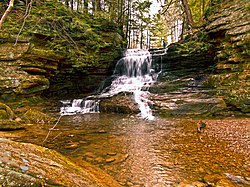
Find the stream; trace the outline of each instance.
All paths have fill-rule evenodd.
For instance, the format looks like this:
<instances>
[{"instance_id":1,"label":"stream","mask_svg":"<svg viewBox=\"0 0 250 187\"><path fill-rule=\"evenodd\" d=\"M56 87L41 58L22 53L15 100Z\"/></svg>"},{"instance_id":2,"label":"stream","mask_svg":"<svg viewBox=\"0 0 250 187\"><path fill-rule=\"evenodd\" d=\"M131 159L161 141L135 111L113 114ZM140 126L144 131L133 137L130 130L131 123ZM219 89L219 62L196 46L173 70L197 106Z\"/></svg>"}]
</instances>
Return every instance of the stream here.
<instances>
[{"instance_id":1,"label":"stream","mask_svg":"<svg viewBox=\"0 0 250 187\"><path fill-rule=\"evenodd\" d=\"M110 175L124 187L153 187L198 186L222 186L226 187L237 186L250 186L250 175L249 140L250 134L249 119L234 119L229 122L216 120L203 119L208 126L200 132L197 131L197 119L187 118L162 118L153 115L148 97L148 89L156 80L161 70L152 69L152 60L149 52L143 51L129 50L117 64L112 77L102 86L97 94L86 98L61 101L64 106L49 112L59 119L55 124L30 124L27 129L6 133L5 136L17 141L32 143L53 149L69 157L84 160L101 169ZM111 97L122 92L128 92L132 94L135 102L138 106L140 114L125 114L105 113L100 111L100 100L107 97Z\"/></svg>"},{"instance_id":2,"label":"stream","mask_svg":"<svg viewBox=\"0 0 250 187\"><path fill-rule=\"evenodd\" d=\"M118 114L92 113L94 114L82 114L62 116L61 120L50 134L44 143L43 142L53 124L30 125L29 129L12 132L11 138L17 141L28 142L47 147L58 151L64 155L75 158L80 158L100 168L109 174L123 186L137 186L146 187L159 186L176 186L180 183L196 184L200 182L207 182L212 184L221 179L227 180L226 186L235 186L249 186L250 174L250 160L248 154L242 154L230 148L232 142L226 142L205 131L197 134L196 125L197 120L187 119L164 119L158 118L154 120L144 120L135 116Z\"/></svg>"}]
</instances>

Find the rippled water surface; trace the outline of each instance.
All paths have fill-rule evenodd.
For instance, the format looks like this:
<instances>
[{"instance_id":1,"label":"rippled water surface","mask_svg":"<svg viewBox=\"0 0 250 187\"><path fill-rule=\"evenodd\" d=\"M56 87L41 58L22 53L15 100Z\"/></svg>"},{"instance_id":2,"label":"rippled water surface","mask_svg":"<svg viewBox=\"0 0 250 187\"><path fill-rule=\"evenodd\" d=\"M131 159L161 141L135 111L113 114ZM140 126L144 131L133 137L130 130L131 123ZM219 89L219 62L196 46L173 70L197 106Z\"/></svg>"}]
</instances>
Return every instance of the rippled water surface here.
<instances>
[{"instance_id":1,"label":"rippled water surface","mask_svg":"<svg viewBox=\"0 0 250 187\"><path fill-rule=\"evenodd\" d=\"M204 182L204 178L218 174L233 181L232 177L238 177L237 186L249 186L249 157L234 152L228 148L227 144L207 135L205 131L201 133L197 133L196 126L196 122L190 119L159 119L152 121L148 121L139 119L135 116L131 116L114 114L85 114L81 115L63 116L55 128L51 132L43 145L56 150L67 156L80 158L102 169L112 176L123 186L175 186L181 182L186 181L192 182L197 181ZM44 141L49 129L55 124L42 124L40 125L31 125L28 130L18 132L17 140L34 143L40 145Z\"/></svg>"}]
</instances>

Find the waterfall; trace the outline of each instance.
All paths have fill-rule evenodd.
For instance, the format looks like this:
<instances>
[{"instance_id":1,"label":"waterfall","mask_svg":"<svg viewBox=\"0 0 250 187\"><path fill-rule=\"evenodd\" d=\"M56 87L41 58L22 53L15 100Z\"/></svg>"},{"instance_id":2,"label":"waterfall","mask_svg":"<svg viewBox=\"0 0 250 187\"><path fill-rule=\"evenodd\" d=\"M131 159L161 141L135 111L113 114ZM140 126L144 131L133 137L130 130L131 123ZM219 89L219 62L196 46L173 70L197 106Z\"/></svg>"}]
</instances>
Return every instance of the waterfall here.
<instances>
[{"instance_id":1,"label":"waterfall","mask_svg":"<svg viewBox=\"0 0 250 187\"><path fill-rule=\"evenodd\" d=\"M70 115L78 113L84 114L85 113L94 113L99 112L99 100L89 100L86 98L85 100L81 99L75 99L72 101L69 100L61 101L63 105L63 107L61 107L60 113L63 115Z\"/></svg>"},{"instance_id":2,"label":"waterfall","mask_svg":"<svg viewBox=\"0 0 250 187\"><path fill-rule=\"evenodd\" d=\"M64 105L61 109L61 114L66 115L74 114L79 113L88 113L99 112L99 102L101 98L111 97L118 94L122 92L129 92L133 94L134 100L138 105L140 112L139 116L145 119L151 120L155 119L149 106L150 102L148 99L149 92L146 90L156 81L158 74L151 68L152 58L150 52L146 50L133 49L129 49L124 52L124 57L120 59L117 63L114 71L112 76L104 82L102 87L99 88L99 94L88 97L85 99L76 99L72 101L62 101L63 105Z\"/></svg>"}]
</instances>

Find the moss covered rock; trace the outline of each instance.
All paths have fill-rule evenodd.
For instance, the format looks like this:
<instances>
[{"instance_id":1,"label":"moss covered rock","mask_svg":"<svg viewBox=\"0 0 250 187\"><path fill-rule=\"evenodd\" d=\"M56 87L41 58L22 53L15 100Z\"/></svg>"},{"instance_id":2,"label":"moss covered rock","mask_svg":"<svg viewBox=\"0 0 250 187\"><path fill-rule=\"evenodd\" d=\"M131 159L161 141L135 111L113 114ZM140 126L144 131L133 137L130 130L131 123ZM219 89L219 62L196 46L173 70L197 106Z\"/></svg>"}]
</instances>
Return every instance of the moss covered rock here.
<instances>
[{"instance_id":1,"label":"moss covered rock","mask_svg":"<svg viewBox=\"0 0 250 187\"><path fill-rule=\"evenodd\" d=\"M79 14L66 8L61 2L49 0L49 1L34 2L30 13L25 22L25 26L22 31L20 37L16 37L22 25L19 15L24 15L26 10L25 5L15 6L4 23L0 35L0 60L1 64L0 71L0 95L16 95L26 97L37 95L38 96L42 94L51 97L58 96L72 97L72 94L87 93L93 92L97 88L101 81L111 73L115 60L119 57L124 41L120 33L122 33L114 23L106 19L93 17L88 14ZM89 75L93 81L89 82Z\"/></svg>"},{"instance_id":2,"label":"moss covered rock","mask_svg":"<svg viewBox=\"0 0 250 187\"><path fill-rule=\"evenodd\" d=\"M115 181L110 176L99 169L93 167L89 164L83 161L78 160L76 165L76 163L60 154L55 151L42 147L31 144L25 143L20 143L12 141L5 139L0 139L0 145L1 149L0 156L0 185L9 186L78 186L107 187L119 187L120 185Z\"/></svg>"},{"instance_id":3,"label":"moss covered rock","mask_svg":"<svg viewBox=\"0 0 250 187\"><path fill-rule=\"evenodd\" d=\"M195 75L201 76L205 74L207 78L203 82L201 86L208 90L208 96L213 98L221 104L219 108L207 107L213 114L220 113L221 109L231 111L241 115L249 115L250 107L249 103L250 97L250 59L250 55L249 51L250 45L250 22L248 18L250 13L250 2L247 0L238 0L232 1L228 0L222 1L213 0L210 8L206 15L207 21L205 28L201 28L197 32L178 43L172 44L169 46L167 55L163 59L163 63L162 67L165 72L160 75L160 81L165 82L150 90L163 94L172 92L176 92L175 96L179 98L177 94L185 91L185 83L180 82L184 76L191 78ZM169 107L177 105L177 102L168 102L168 95L163 102L166 102L166 114ZM191 111L200 105L188 108L189 104L185 106L186 110ZM189 89L187 92L194 91ZM203 103L199 106L202 108ZM170 76L172 80L168 80ZM157 104L157 109L159 104Z\"/></svg>"},{"instance_id":4,"label":"moss covered rock","mask_svg":"<svg viewBox=\"0 0 250 187\"><path fill-rule=\"evenodd\" d=\"M3 103L0 103L0 119L5 119L12 120L16 118L16 116L12 110L9 106Z\"/></svg>"},{"instance_id":5,"label":"moss covered rock","mask_svg":"<svg viewBox=\"0 0 250 187\"><path fill-rule=\"evenodd\" d=\"M9 130L8 131L23 129L25 128L25 125L23 124L18 120L1 120L0 118L0 130L5 131Z\"/></svg>"},{"instance_id":6,"label":"moss covered rock","mask_svg":"<svg viewBox=\"0 0 250 187\"><path fill-rule=\"evenodd\" d=\"M121 93L117 95L110 98L102 99L100 102L100 111L103 112L110 112L128 114L137 114L140 112L139 109L138 105L135 102L133 96L131 93Z\"/></svg>"},{"instance_id":7,"label":"moss covered rock","mask_svg":"<svg viewBox=\"0 0 250 187\"><path fill-rule=\"evenodd\" d=\"M250 43L250 22L248 18L250 13L250 2L246 0L239 0L231 1L227 0L222 2L212 8L212 12L208 18L210 22L206 27L208 33L209 39L212 39L214 43L215 55L215 66L213 74L208 80L211 85L217 90L217 95L222 96L231 110L240 111L246 114L250 112L250 106L248 101L250 100L250 80L249 82L250 71L249 67L250 63L250 55L249 51Z\"/></svg>"},{"instance_id":8,"label":"moss covered rock","mask_svg":"<svg viewBox=\"0 0 250 187\"><path fill-rule=\"evenodd\" d=\"M56 119L52 117L51 117L44 113L34 109L31 109L27 111L23 116L24 119L29 122L34 123L43 123L47 122L47 123L56 121Z\"/></svg>"}]
</instances>

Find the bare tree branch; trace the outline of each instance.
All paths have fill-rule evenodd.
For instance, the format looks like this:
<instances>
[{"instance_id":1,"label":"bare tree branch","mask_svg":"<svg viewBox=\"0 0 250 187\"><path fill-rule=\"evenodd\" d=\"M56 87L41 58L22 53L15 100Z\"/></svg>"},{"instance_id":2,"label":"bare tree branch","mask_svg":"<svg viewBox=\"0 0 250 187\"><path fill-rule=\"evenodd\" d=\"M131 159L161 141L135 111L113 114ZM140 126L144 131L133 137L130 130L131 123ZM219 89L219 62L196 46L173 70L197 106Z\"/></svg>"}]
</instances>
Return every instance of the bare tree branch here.
<instances>
[{"instance_id":1,"label":"bare tree branch","mask_svg":"<svg viewBox=\"0 0 250 187\"><path fill-rule=\"evenodd\" d=\"M14 5L14 0L10 0L8 7L2 17L0 21L0 30L1 30L3 22L4 22L8 15L11 11Z\"/></svg>"},{"instance_id":2,"label":"bare tree branch","mask_svg":"<svg viewBox=\"0 0 250 187\"><path fill-rule=\"evenodd\" d=\"M166 10L167 12L169 8L173 3L175 1L171 0L167 5L161 7L164 7L165 10L161 13L164 14L166 13Z\"/></svg>"},{"instance_id":3,"label":"bare tree branch","mask_svg":"<svg viewBox=\"0 0 250 187\"><path fill-rule=\"evenodd\" d=\"M20 29L18 34L16 38L16 40L14 46L17 44L19 37L23 29L27 18L30 14L30 13L32 6L32 0L31 0L29 4L27 5L25 15L24 14L24 19L21 29ZM27 4L27 0L26 3Z\"/></svg>"}]
</instances>

